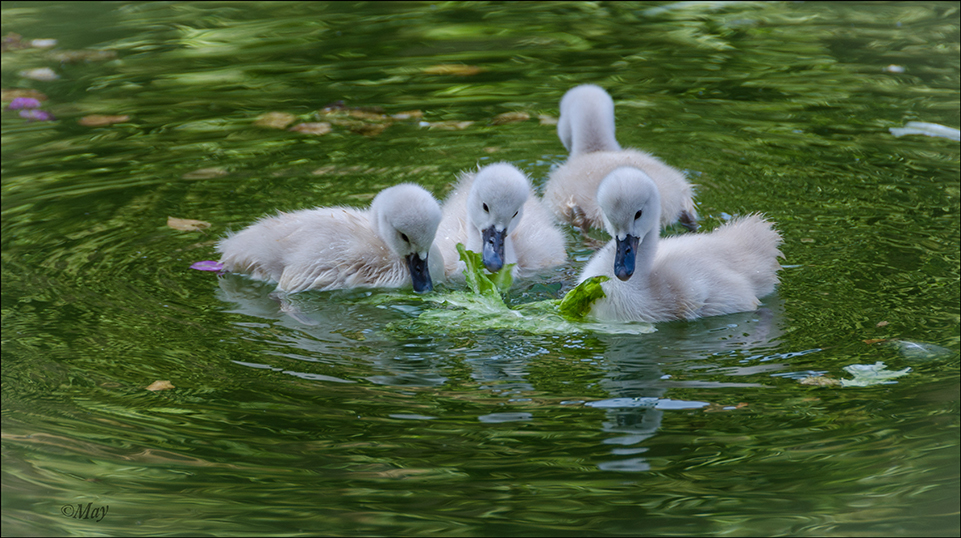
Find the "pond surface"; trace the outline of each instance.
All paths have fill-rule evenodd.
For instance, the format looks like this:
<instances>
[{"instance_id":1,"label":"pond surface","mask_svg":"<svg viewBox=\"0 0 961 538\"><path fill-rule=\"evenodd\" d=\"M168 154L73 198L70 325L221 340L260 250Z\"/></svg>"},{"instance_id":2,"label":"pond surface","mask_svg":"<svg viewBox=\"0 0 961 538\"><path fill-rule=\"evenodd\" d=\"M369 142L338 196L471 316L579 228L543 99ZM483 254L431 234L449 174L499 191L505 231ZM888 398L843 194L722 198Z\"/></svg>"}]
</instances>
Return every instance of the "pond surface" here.
<instances>
[{"instance_id":1,"label":"pond surface","mask_svg":"<svg viewBox=\"0 0 961 538\"><path fill-rule=\"evenodd\" d=\"M774 535L955 535L959 534L959 142L947 138L890 133L910 121L959 126L959 9L957 3L406 4L4 3L2 9L4 107L16 96L36 98L51 121L28 120L5 108L2 118L3 535L12 535ZM784 235L782 283L757 312L607 331L548 331L442 320L453 308L382 290L299 293L294 317L271 299L269 284L189 269L192 263L216 258L214 241L269 212L335 204L363 206L384 186L418 182L442 200L459 171L499 160L516 164L540 186L566 155L552 124L563 92L582 82L602 85L614 96L621 145L648 150L690 175L707 231L734 215L763 211ZM591 253L590 243L570 231L568 265L516 285L505 298L510 305L562 297ZM852 366L878 364L901 376L857 386ZM272 111L280 126L325 121L331 131L315 135L264 125ZM206 221L211 227L187 232L168 226L168 217ZM145 390L159 380L175 388Z\"/></svg>"}]
</instances>

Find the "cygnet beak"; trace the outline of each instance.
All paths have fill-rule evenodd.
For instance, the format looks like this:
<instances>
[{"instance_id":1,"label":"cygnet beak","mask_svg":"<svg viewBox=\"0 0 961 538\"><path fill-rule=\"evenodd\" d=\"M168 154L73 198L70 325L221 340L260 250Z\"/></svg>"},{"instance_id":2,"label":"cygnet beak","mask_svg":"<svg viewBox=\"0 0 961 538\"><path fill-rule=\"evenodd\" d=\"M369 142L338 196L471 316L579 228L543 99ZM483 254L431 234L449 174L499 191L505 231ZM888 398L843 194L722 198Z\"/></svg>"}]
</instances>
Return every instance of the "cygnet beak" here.
<instances>
[{"instance_id":1,"label":"cygnet beak","mask_svg":"<svg viewBox=\"0 0 961 538\"><path fill-rule=\"evenodd\" d=\"M638 237L627 234L624 239L616 238L616 250L614 262L614 273L620 281L626 281L630 279L635 270L636 252L639 241Z\"/></svg>"},{"instance_id":2,"label":"cygnet beak","mask_svg":"<svg viewBox=\"0 0 961 538\"><path fill-rule=\"evenodd\" d=\"M427 261L427 254L422 260L417 253L412 253L406 256L407 264L411 275L413 290L418 293L430 292L433 288Z\"/></svg>"},{"instance_id":3,"label":"cygnet beak","mask_svg":"<svg viewBox=\"0 0 961 538\"><path fill-rule=\"evenodd\" d=\"M483 263L490 272L495 273L499 271L504 265L504 243L506 235L506 228L502 230L498 231L492 226L482 230L483 249L482 254Z\"/></svg>"}]
</instances>

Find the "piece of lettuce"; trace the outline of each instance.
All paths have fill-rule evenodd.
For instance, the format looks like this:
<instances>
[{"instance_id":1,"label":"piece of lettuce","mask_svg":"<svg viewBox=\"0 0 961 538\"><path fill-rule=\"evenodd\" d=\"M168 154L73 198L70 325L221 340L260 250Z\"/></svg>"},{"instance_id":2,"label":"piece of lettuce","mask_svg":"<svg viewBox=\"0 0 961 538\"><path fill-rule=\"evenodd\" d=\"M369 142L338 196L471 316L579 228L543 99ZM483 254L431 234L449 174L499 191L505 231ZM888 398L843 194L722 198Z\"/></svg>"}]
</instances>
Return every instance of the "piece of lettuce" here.
<instances>
[{"instance_id":1,"label":"piece of lettuce","mask_svg":"<svg viewBox=\"0 0 961 538\"><path fill-rule=\"evenodd\" d=\"M567 334L589 332L624 334L640 334L654 332L654 326L646 323L597 323L584 321L594 300L604 296L600 283L608 277L593 277L570 291L563 300L551 299L531 302L509 307L501 296L511 287L511 264L494 274L487 272L482 262L481 255L467 250L458 243L458 252L466 267L464 272L468 290L447 291L416 295L408 293L402 295L404 301L416 300L433 306L421 309L415 317L387 324L389 330L419 333L451 333L487 330L513 330L536 334ZM379 294L371 299L380 304L392 303L400 297L393 294Z\"/></svg>"},{"instance_id":2,"label":"piece of lettuce","mask_svg":"<svg viewBox=\"0 0 961 538\"><path fill-rule=\"evenodd\" d=\"M496 273L486 272L481 254L466 250L463 244L459 243L456 246L461 261L467 266L463 272L465 276L467 285L470 290L477 294L499 299L503 302L501 295L509 290L512 284L512 271L515 264L508 264Z\"/></svg>"},{"instance_id":3,"label":"piece of lettuce","mask_svg":"<svg viewBox=\"0 0 961 538\"><path fill-rule=\"evenodd\" d=\"M590 312L593 304L596 300L607 296L602 289L601 283L610 279L607 276L599 275L590 278L582 282L568 292L560 302L559 309L561 315L568 320L577 321L582 321Z\"/></svg>"}]
</instances>

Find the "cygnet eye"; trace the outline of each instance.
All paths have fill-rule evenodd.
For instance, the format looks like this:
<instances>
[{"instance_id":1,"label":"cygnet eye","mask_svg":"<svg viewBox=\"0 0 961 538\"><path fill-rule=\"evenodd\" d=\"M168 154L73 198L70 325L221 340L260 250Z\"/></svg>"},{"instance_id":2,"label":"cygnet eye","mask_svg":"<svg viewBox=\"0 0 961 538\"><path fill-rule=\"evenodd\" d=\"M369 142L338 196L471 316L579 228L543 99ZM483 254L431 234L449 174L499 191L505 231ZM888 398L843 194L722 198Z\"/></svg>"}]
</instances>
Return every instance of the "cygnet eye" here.
<instances>
[{"instance_id":1,"label":"cygnet eye","mask_svg":"<svg viewBox=\"0 0 961 538\"><path fill-rule=\"evenodd\" d=\"M642 210L638 210L635 215L634 218L635 220L639 219L642 215Z\"/></svg>"},{"instance_id":2,"label":"cygnet eye","mask_svg":"<svg viewBox=\"0 0 961 538\"><path fill-rule=\"evenodd\" d=\"M489 209L486 203L484 203L483 202L482 207L484 211L489 213Z\"/></svg>"},{"instance_id":3,"label":"cygnet eye","mask_svg":"<svg viewBox=\"0 0 961 538\"><path fill-rule=\"evenodd\" d=\"M400 235L404 242L405 242L409 244L410 243L409 239L407 235L403 233L400 233Z\"/></svg>"}]
</instances>

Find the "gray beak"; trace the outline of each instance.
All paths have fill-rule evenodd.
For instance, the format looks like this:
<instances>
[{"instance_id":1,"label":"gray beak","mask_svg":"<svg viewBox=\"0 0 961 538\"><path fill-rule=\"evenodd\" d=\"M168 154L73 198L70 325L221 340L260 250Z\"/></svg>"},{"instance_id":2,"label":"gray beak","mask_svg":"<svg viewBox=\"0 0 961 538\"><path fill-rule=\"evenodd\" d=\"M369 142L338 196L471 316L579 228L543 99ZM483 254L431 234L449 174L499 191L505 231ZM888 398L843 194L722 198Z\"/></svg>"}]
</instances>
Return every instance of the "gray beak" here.
<instances>
[{"instance_id":1,"label":"gray beak","mask_svg":"<svg viewBox=\"0 0 961 538\"><path fill-rule=\"evenodd\" d=\"M696 232L698 228L698 224L696 220L686 211L682 211L679 217L680 223L691 232Z\"/></svg>"},{"instance_id":2,"label":"gray beak","mask_svg":"<svg viewBox=\"0 0 961 538\"><path fill-rule=\"evenodd\" d=\"M637 237L627 234L624 240L616 239L616 250L614 262L614 274L622 281L628 281L635 271L636 252L639 241Z\"/></svg>"},{"instance_id":3,"label":"gray beak","mask_svg":"<svg viewBox=\"0 0 961 538\"><path fill-rule=\"evenodd\" d=\"M407 263L411 276L414 291L418 293L429 292L433 289L432 283L428 267L427 258L421 259L417 253L413 253L406 256Z\"/></svg>"},{"instance_id":4,"label":"gray beak","mask_svg":"<svg viewBox=\"0 0 961 538\"><path fill-rule=\"evenodd\" d=\"M483 248L482 257L484 265L490 272L495 273L499 271L504 265L504 242L506 234L506 227L503 231L498 231L492 226L482 231Z\"/></svg>"}]
</instances>

